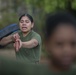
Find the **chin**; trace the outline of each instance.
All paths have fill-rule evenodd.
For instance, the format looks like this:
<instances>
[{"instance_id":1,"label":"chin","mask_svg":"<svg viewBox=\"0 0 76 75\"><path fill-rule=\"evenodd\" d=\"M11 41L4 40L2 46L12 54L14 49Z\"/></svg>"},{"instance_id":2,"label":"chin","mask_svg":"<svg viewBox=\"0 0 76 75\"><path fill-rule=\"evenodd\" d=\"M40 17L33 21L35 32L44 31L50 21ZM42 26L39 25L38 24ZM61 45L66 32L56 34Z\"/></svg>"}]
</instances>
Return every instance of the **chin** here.
<instances>
[{"instance_id":1,"label":"chin","mask_svg":"<svg viewBox=\"0 0 76 75\"><path fill-rule=\"evenodd\" d=\"M24 33L30 32L28 31L21 31Z\"/></svg>"}]
</instances>

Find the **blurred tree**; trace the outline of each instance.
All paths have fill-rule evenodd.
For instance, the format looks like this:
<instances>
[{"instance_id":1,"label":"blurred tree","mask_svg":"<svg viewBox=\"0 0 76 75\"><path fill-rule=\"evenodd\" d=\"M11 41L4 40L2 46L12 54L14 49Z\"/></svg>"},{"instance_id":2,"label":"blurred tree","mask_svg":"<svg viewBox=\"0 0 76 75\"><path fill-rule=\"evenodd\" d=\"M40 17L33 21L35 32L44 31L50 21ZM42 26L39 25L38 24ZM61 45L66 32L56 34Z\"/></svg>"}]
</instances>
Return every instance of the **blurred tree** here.
<instances>
[{"instance_id":1,"label":"blurred tree","mask_svg":"<svg viewBox=\"0 0 76 75\"><path fill-rule=\"evenodd\" d=\"M66 10L70 12L76 16L76 0L0 0L0 29L10 24L14 23L18 23L18 18L21 14L26 13L28 13L33 16L35 23L35 28L34 26L35 31L37 31L42 37L43 35L42 28L44 27L46 14L47 14L54 11L61 10Z\"/></svg>"},{"instance_id":2,"label":"blurred tree","mask_svg":"<svg viewBox=\"0 0 76 75\"><path fill-rule=\"evenodd\" d=\"M71 12L75 14L76 12L76 0L0 0L0 26L1 24L0 28L4 27L5 26L10 24L11 23L18 22L18 15L20 15L24 13L28 13L32 15L34 17L35 23L36 25L34 29L40 32L41 32L41 30L44 24L44 19L46 14L53 11L60 10L66 10Z\"/></svg>"}]
</instances>

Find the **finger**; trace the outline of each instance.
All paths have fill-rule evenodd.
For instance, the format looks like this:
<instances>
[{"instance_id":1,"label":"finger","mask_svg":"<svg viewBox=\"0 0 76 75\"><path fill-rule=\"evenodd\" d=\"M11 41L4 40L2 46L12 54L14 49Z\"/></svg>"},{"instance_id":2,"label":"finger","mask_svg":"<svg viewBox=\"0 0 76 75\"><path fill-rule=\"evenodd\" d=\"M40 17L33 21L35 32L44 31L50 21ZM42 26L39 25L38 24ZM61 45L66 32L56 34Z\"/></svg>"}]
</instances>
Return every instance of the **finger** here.
<instances>
[{"instance_id":1,"label":"finger","mask_svg":"<svg viewBox=\"0 0 76 75\"><path fill-rule=\"evenodd\" d=\"M16 51L18 51L18 42L16 42Z\"/></svg>"},{"instance_id":2,"label":"finger","mask_svg":"<svg viewBox=\"0 0 76 75\"><path fill-rule=\"evenodd\" d=\"M21 43L20 39L15 40L19 43L18 44L19 50L21 47Z\"/></svg>"},{"instance_id":3,"label":"finger","mask_svg":"<svg viewBox=\"0 0 76 75\"><path fill-rule=\"evenodd\" d=\"M20 38L19 34L17 32L17 37Z\"/></svg>"},{"instance_id":4,"label":"finger","mask_svg":"<svg viewBox=\"0 0 76 75\"><path fill-rule=\"evenodd\" d=\"M16 33L16 39L19 39L20 37L18 33Z\"/></svg>"},{"instance_id":5,"label":"finger","mask_svg":"<svg viewBox=\"0 0 76 75\"><path fill-rule=\"evenodd\" d=\"M13 41L17 40L16 39L16 36L14 34L12 37Z\"/></svg>"},{"instance_id":6,"label":"finger","mask_svg":"<svg viewBox=\"0 0 76 75\"><path fill-rule=\"evenodd\" d=\"M17 42L21 40L17 39L15 41Z\"/></svg>"},{"instance_id":7,"label":"finger","mask_svg":"<svg viewBox=\"0 0 76 75\"><path fill-rule=\"evenodd\" d=\"M18 41L18 42L19 46L19 50L21 47L20 41Z\"/></svg>"},{"instance_id":8,"label":"finger","mask_svg":"<svg viewBox=\"0 0 76 75\"><path fill-rule=\"evenodd\" d=\"M20 50L19 49L19 44L17 40L16 45L16 51Z\"/></svg>"}]
</instances>

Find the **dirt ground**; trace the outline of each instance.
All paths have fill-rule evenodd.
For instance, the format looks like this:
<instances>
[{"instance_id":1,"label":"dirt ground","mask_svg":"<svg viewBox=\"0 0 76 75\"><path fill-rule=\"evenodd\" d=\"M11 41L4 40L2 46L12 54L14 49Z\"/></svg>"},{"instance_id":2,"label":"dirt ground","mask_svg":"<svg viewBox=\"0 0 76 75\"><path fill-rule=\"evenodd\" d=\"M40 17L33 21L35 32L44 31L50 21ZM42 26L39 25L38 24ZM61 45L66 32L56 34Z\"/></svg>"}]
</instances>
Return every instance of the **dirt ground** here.
<instances>
[{"instance_id":1,"label":"dirt ground","mask_svg":"<svg viewBox=\"0 0 76 75\"><path fill-rule=\"evenodd\" d=\"M11 58L17 58L15 57L15 53L14 49L0 49L0 55L3 56Z\"/></svg>"}]
</instances>

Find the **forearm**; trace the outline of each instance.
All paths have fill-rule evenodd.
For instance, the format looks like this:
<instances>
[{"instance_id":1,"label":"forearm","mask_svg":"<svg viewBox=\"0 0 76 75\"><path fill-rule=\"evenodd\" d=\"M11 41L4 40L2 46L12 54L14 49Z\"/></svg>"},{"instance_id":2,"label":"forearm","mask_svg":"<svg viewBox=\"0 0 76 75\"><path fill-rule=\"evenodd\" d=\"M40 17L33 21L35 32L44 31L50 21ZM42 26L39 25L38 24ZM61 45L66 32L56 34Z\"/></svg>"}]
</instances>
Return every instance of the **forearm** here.
<instances>
[{"instance_id":1,"label":"forearm","mask_svg":"<svg viewBox=\"0 0 76 75\"><path fill-rule=\"evenodd\" d=\"M9 43L13 42L12 37L12 35L5 37L4 38L0 40L0 45L4 46L5 45L9 44Z\"/></svg>"},{"instance_id":2,"label":"forearm","mask_svg":"<svg viewBox=\"0 0 76 75\"><path fill-rule=\"evenodd\" d=\"M24 42L22 42L22 47L27 48L32 48L37 46L38 45L38 41L34 39L30 40L32 41Z\"/></svg>"}]
</instances>

